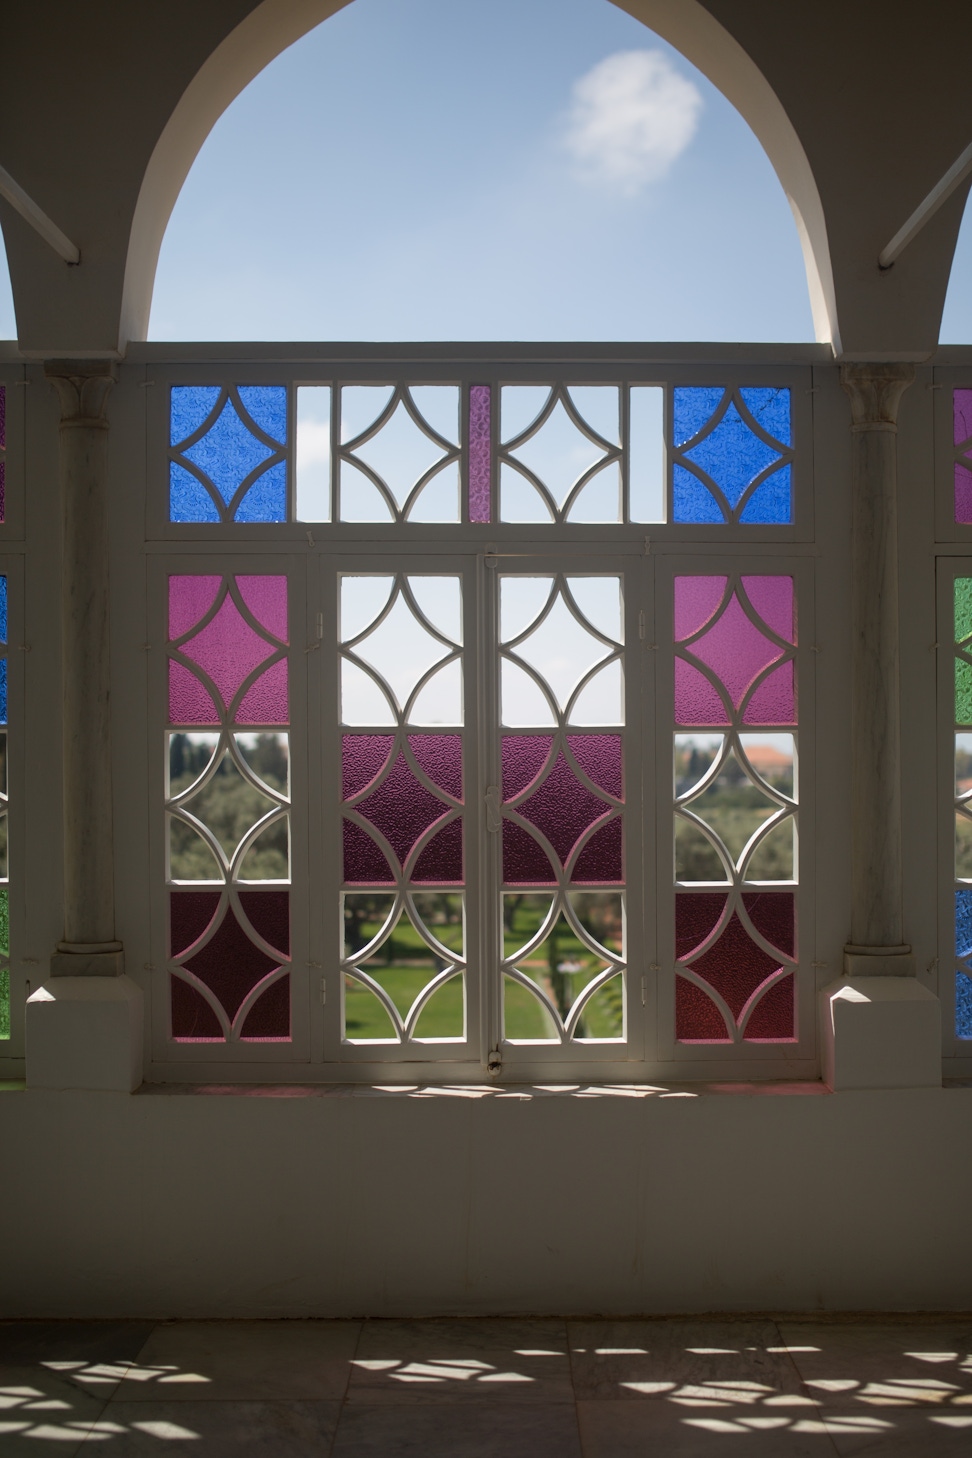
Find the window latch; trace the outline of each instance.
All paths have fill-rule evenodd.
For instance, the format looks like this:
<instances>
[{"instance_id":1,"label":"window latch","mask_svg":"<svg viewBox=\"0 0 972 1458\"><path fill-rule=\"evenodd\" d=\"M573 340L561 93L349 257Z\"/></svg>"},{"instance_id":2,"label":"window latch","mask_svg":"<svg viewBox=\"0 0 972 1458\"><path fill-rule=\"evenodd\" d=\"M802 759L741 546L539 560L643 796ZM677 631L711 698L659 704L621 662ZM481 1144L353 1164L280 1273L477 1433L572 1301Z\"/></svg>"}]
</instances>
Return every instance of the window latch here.
<instances>
[{"instance_id":1,"label":"window latch","mask_svg":"<svg viewBox=\"0 0 972 1458\"><path fill-rule=\"evenodd\" d=\"M500 789L496 786L489 786L486 792L486 808L487 832L496 833L501 830L502 820L500 806Z\"/></svg>"}]
</instances>

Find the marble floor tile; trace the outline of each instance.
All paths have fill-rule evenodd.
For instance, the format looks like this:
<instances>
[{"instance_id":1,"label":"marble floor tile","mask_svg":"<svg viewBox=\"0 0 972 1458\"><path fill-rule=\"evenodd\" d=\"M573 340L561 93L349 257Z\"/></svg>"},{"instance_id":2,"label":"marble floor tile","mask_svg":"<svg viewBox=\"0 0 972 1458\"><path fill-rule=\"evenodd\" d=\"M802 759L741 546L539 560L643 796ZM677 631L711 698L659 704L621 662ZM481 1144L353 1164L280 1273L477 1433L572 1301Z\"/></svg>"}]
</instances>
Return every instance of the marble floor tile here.
<instances>
[{"instance_id":1,"label":"marble floor tile","mask_svg":"<svg viewBox=\"0 0 972 1458\"><path fill-rule=\"evenodd\" d=\"M100 1420L108 1396L118 1385L118 1378L111 1382L109 1392L90 1392L70 1379L73 1374L53 1371L39 1363L21 1366L0 1362L0 1453L6 1458L28 1453L39 1455L56 1452L67 1458L76 1453L89 1429Z\"/></svg>"},{"instance_id":2,"label":"marble floor tile","mask_svg":"<svg viewBox=\"0 0 972 1458\"><path fill-rule=\"evenodd\" d=\"M574 1405L565 1403L530 1405L499 1400L489 1405L458 1402L344 1405L331 1458L582 1458Z\"/></svg>"},{"instance_id":3,"label":"marble floor tile","mask_svg":"<svg viewBox=\"0 0 972 1458\"><path fill-rule=\"evenodd\" d=\"M18 1365L27 1365L44 1360L76 1361L88 1364L117 1362L135 1359L157 1323L151 1321L0 1320L0 1364L6 1362Z\"/></svg>"},{"instance_id":4,"label":"marble floor tile","mask_svg":"<svg viewBox=\"0 0 972 1458\"><path fill-rule=\"evenodd\" d=\"M679 1409L666 1402L635 1403L623 1400L578 1401L577 1410L584 1458L836 1458L832 1439L820 1423L784 1409L774 1412L732 1409Z\"/></svg>"},{"instance_id":5,"label":"marble floor tile","mask_svg":"<svg viewBox=\"0 0 972 1458\"><path fill-rule=\"evenodd\" d=\"M356 1321L173 1321L156 1326L116 1395L121 1402L170 1402L174 1401L303 1399L315 1401L340 1398L344 1395L361 1324Z\"/></svg>"},{"instance_id":6,"label":"marble floor tile","mask_svg":"<svg viewBox=\"0 0 972 1458\"><path fill-rule=\"evenodd\" d=\"M780 1322L781 1336L810 1393L815 1398L839 1454L921 1454L921 1458L972 1450L972 1322L933 1321L876 1322Z\"/></svg>"},{"instance_id":7,"label":"marble floor tile","mask_svg":"<svg viewBox=\"0 0 972 1458\"><path fill-rule=\"evenodd\" d=\"M474 1401L571 1402L573 1398L564 1322L551 1320L484 1319L444 1319L423 1321L365 1321L354 1359L348 1398L349 1403Z\"/></svg>"},{"instance_id":8,"label":"marble floor tile","mask_svg":"<svg viewBox=\"0 0 972 1458\"><path fill-rule=\"evenodd\" d=\"M168 1451L196 1455L200 1458L291 1458L328 1458L341 1404L335 1401L177 1401L129 1402L117 1400L107 1406L98 1429L87 1438L80 1451L81 1458L90 1458L98 1451L111 1458L153 1458Z\"/></svg>"},{"instance_id":9,"label":"marble floor tile","mask_svg":"<svg viewBox=\"0 0 972 1458\"><path fill-rule=\"evenodd\" d=\"M803 1391L798 1371L785 1351L775 1323L763 1321L695 1321L661 1319L634 1321L569 1322L568 1326L573 1384L578 1400L664 1399L703 1403L709 1390L713 1402L732 1402L734 1393L741 1404L751 1406L789 1397L795 1407L812 1404Z\"/></svg>"}]
</instances>

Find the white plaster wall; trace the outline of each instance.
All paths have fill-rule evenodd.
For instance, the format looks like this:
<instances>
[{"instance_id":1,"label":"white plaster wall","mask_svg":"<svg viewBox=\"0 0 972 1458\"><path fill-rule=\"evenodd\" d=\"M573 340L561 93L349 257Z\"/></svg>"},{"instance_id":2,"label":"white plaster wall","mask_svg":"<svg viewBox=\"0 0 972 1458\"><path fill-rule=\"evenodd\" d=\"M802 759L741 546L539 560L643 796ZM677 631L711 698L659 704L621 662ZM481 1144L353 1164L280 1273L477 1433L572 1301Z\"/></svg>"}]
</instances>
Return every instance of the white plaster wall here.
<instances>
[{"instance_id":1,"label":"white plaster wall","mask_svg":"<svg viewBox=\"0 0 972 1458\"><path fill-rule=\"evenodd\" d=\"M966 1255L972 1167L966 1156L972 1088L831 1095L776 1091L675 1093L583 1092L386 1093L370 1089L204 1094L174 1089L156 1094L0 1093L5 1258L0 1279L0 1314L7 1316L263 1317L521 1312L589 1313L972 1309L972 1269Z\"/></svg>"}]
</instances>

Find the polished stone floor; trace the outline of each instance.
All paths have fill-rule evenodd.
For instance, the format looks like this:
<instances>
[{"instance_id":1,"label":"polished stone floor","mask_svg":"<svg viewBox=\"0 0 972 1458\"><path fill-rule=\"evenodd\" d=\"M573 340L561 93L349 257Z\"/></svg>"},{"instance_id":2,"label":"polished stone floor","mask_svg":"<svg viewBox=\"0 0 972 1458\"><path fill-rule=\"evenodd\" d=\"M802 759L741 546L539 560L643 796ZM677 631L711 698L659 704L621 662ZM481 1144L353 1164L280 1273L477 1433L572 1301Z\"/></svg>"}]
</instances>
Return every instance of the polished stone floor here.
<instances>
[{"instance_id":1,"label":"polished stone floor","mask_svg":"<svg viewBox=\"0 0 972 1458\"><path fill-rule=\"evenodd\" d=\"M801 1458L805 1455L919 1455L972 1454L972 1318L849 1320L580 1320L496 1318L356 1321L0 1322L0 1455L89 1454L95 1448L120 1458L168 1453L277 1458L656 1458Z\"/></svg>"}]
</instances>

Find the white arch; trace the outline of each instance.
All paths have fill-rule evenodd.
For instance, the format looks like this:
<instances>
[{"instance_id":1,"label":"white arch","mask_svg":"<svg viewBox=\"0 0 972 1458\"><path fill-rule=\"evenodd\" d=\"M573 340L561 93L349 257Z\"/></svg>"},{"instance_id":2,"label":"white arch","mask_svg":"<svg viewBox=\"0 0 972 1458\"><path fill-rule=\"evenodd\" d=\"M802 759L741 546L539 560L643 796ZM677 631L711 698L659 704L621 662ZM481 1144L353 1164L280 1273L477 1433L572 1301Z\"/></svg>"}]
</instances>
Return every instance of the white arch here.
<instances>
[{"instance_id":1,"label":"white arch","mask_svg":"<svg viewBox=\"0 0 972 1458\"><path fill-rule=\"evenodd\" d=\"M215 122L247 84L281 52L351 0L262 0L210 55L181 96L154 149L142 181L131 230L120 314L120 345L146 338L156 269L164 234L173 208L193 162ZM734 38L697 0L611 0L675 47L712 82L745 118L769 157L793 211L803 251L816 337L840 350L835 293L824 211L807 156L790 119L766 78Z\"/></svg>"}]
</instances>

